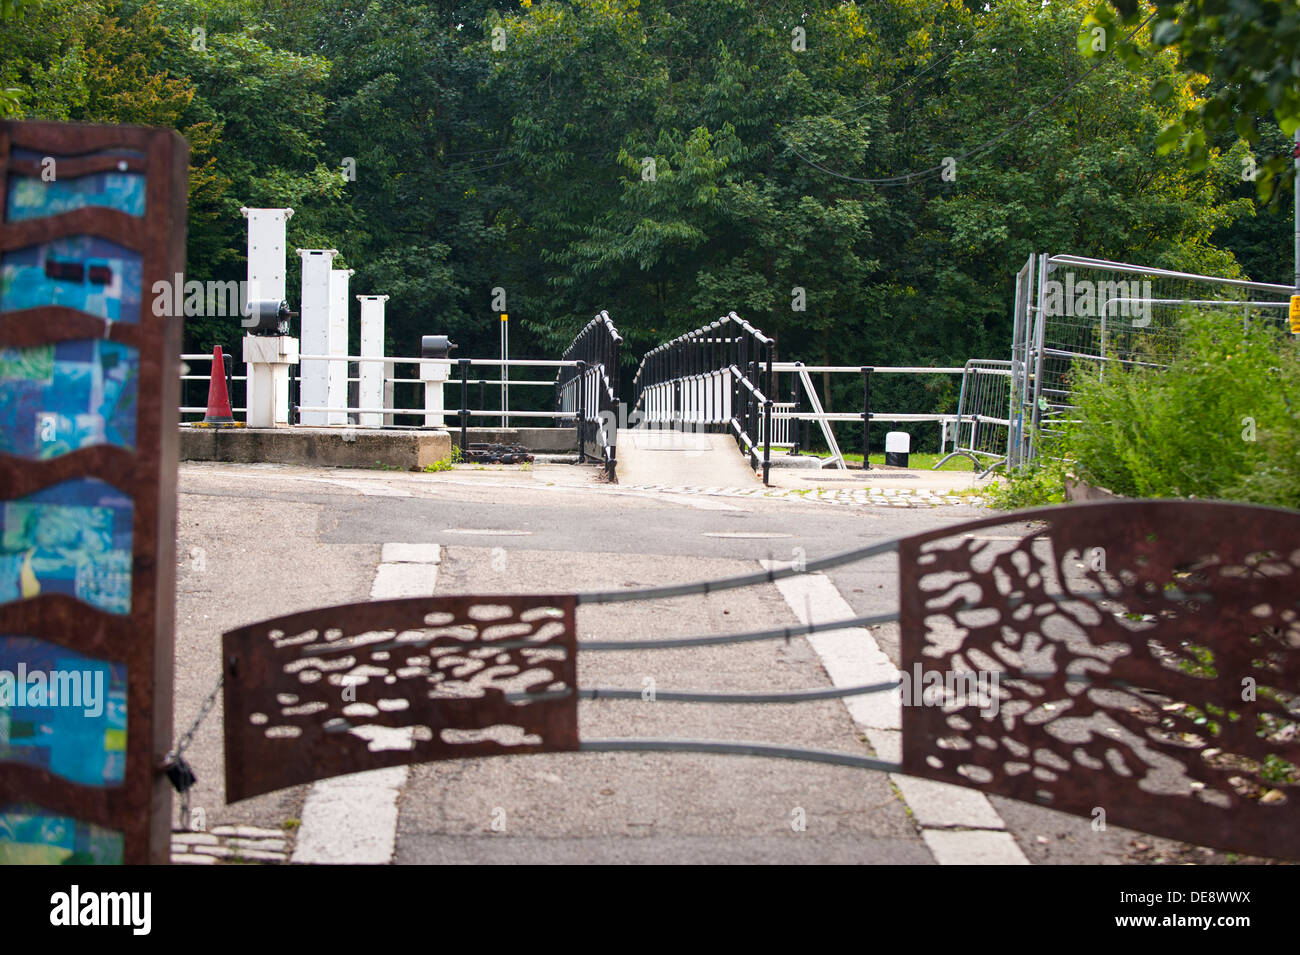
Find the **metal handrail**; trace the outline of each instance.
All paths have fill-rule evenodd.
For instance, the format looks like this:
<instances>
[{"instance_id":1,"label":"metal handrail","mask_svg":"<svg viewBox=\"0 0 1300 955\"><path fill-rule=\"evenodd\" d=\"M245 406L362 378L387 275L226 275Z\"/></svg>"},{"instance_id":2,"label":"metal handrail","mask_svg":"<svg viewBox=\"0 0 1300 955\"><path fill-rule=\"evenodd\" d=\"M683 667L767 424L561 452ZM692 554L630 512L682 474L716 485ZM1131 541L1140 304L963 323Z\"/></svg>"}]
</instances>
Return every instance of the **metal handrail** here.
<instances>
[{"instance_id":1,"label":"metal handrail","mask_svg":"<svg viewBox=\"0 0 1300 955\"><path fill-rule=\"evenodd\" d=\"M769 483L773 401L772 390L775 341L732 311L714 322L682 334L649 350L644 356L633 379L634 408L642 423L651 427L667 423L672 427L682 423L732 432L753 466L759 468L758 447L763 444L762 471L764 484Z\"/></svg>"},{"instance_id":2,"label":"metal handrail","mask_svg":"<svg viewBox=\"0 0 1300 955\"><path fill-rule=\"evenodd\" d=\"M601 448L604 466L611 481L616 479L616 427L611 422L617 422L622 338L607 312L602 310L578 333L562 355L563 364L555 380L557 416L574 418L577 431L580 463L586 460L586 447L589 437L594 438Z\"/></svg>"}]
</instances>

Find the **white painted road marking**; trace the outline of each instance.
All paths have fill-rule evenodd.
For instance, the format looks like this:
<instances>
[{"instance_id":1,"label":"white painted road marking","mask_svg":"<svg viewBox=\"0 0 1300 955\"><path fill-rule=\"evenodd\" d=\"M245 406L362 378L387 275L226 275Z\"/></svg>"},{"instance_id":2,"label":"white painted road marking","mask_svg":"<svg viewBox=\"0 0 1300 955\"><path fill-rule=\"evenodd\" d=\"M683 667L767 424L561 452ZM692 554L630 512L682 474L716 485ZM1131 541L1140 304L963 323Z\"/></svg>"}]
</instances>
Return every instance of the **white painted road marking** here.
<instances>
[{"instance_id":1,"label":"white painted road marking","mask_svg":"<svg viewBox=\"0 0 1300 955\"><path fill-rule=\"evenodd\" d=\"M787 539L794 536L788 533L768 532L706 532L701 535L709 538L762 540L771 539Z\"/></svg>"},{"instance_id":2,"label":"white painted road marking","mask_svg":"<svg viewBox=\"0 0 1300 955\"><path fill-rule=\"evenodd\" d=\"M321 780L313 784L305 802L292 862L303 864L389 864L394 854L398 821L397 798L408 777L408 767L395 767ZM438 544L385 543L382 550L382 563L378 566L371 593L372 600L433 595L441 552Z\"/></svg>"},{"instance_id":3,"label":"white painted road marking","mask_svg":"<svg viewBox=\"0 0 1300 955\"><path fill-rule=\"evenodd\" d=\"M898 774L890 774L922 829L923 839L939 864L1029 864L988 798L978 791ZM840 687L896 681L900 674L866 627L809 634L807 640L818 654L834 686ZM901 691L846 697L843 702L880 757L897 763L901 758ZM800 623L827 622L858 616L824 574L800 574L774 583ZM759 561L765 569L790 567L788 562Z\"/></svg>"},{"instance_id":4,"label":"white painted road marking","mask_svg":"<svg viewBox=\"0 0 1300 955\"><path fill-rule=\"evenodd\" d=\"M437 566L430 564L406 563L385 563L378 566L371 593L371 599L383 599L422 596L431 595L436 580Z\"/></svg>"},{"instance_id":5,"label":"white painted road marking","mask_svg":"<svg viewBox=\"0 0 1300 955\"><path fill-rule=\"evenodd\" d=\"M473 529L456 528L452 529L445 529L443 533L451 534L485 536L531 536L533 532L524 530L504 529Z\"/></svg>"}]
</instances>

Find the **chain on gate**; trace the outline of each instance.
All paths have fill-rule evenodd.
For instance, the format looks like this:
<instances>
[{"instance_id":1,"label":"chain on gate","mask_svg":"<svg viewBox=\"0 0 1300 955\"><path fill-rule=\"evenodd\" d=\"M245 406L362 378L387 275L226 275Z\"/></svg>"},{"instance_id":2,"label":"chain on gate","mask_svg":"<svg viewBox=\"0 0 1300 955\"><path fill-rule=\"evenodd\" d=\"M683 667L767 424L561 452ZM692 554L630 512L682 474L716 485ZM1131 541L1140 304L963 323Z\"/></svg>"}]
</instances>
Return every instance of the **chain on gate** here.
<instances>
[{"instance_id":1,"label":"chain on gate","mask_svg":"<svg viewBox=\"0 0 1300 955\"><path fill-rule=\"evenodd\" d=\"M181 829L188 830L190 826L190 814L189 797L190 791L197 780L197 776L183 755L192 742L197 730L210 713L224 685L224 674L201 704L197 716L177 743L164 757L162 769L175 789L181 795L180 821Z\"/></svg>"}]
</instances>

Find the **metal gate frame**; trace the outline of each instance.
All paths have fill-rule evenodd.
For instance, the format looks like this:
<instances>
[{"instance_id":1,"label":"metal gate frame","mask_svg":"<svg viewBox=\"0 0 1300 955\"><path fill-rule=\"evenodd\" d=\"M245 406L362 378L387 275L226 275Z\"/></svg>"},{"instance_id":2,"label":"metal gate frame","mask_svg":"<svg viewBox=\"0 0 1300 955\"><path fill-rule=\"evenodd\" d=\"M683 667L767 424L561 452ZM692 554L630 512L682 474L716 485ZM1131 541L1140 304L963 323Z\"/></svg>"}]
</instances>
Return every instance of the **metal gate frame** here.
<instances>
[{"instance_id":1,"label":"metal gate frame","mask_svg":"<svg viewBox=\"0 0 1300 955\"><path fill-rule=\"evenodd\" d=\"M960 390L953 449L932 467L936 470L953 457L961 455L970 459L977 468L984 468L978 477L983 478L996 468L1007 464L1013 449L1018 443L1014 413L1017 402L1014 362L991 359L970 359L965 363ZM1006 439L981 442L981 437L989 429L1007 428ZM985 383L989 379L1007 379L1008 397L1004 401L995 387ZM1002 455L988 449L995 446L1006 449ZM963 445L963 430L967 437Z\"/></svg>"},{"instance_id":2,"label":"metal gate frame","mask_svg":"<svg viewBox=\"0 0 1300 955\"><path fill-rule=\"evenodd\" d=\"M226 792L233 801L343 773L443 759L546 752L688 752L776 757L893 772L955 784L1091 817L1101 807L1110 821L1162 836L1235 851L1300 859L1300 548L1300 512L1231 503L1176 500L1090 503L991 517L790 566L719 580L628 590L549 596L453 596L368 602L307 611L243 627L223 635ZM786 703L898 692L902 714L902 758L897 763L866 755L744 741L646 738L580 739L577 721L578 700L645 700L643 688L582 687L577 684L577 653L686 648L772 640L899 622L900 676L887 682L786 692L656 691L654 701L738 704ZM899 554L900 611L760 631L660 639L576 639L575 611L582 606L711 594L830 569L890 553ZM373 747L382 734L396 734L406 745Z\"/></svg>"}]
</instances>

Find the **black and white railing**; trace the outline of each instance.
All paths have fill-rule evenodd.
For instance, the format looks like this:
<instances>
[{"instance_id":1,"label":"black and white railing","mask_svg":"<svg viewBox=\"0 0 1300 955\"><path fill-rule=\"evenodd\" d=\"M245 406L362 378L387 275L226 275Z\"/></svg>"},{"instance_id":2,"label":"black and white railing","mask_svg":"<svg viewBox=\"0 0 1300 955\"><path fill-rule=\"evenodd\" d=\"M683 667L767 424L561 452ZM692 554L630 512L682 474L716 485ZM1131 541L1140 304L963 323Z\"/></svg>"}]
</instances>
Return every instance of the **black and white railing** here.
<instances>
[{"instance_id":1,"label":"black and white railing","mask_svg":"<svg viewBox=\"0 0 1300 955\"><path fill-rule=\"evenodd\" d=\"M565 418L573 420L578 431L579 462L586 461L588 444L594 444L611 480L615 479L616 459L616 429L618 418L618 396L622 338L606 311L601 311L577 335L561 357L566 364L560 369L555 386L558 412Z\"/></svg>"},{"instance_id":2,"label":"black and white railing","mask_svg":"<svg viewBox=\"0 0 1300 955\"><path fill-rule=\"evenodd\" d=\"M764 484L768 482L773 434L772 423L773 399L772 370L776 342L732 312L716 321L658 346L646 354L634 378L635 411L644 427L731 432L755 469L759 466L759 447Z\"/></svg>"}]
</instances>

